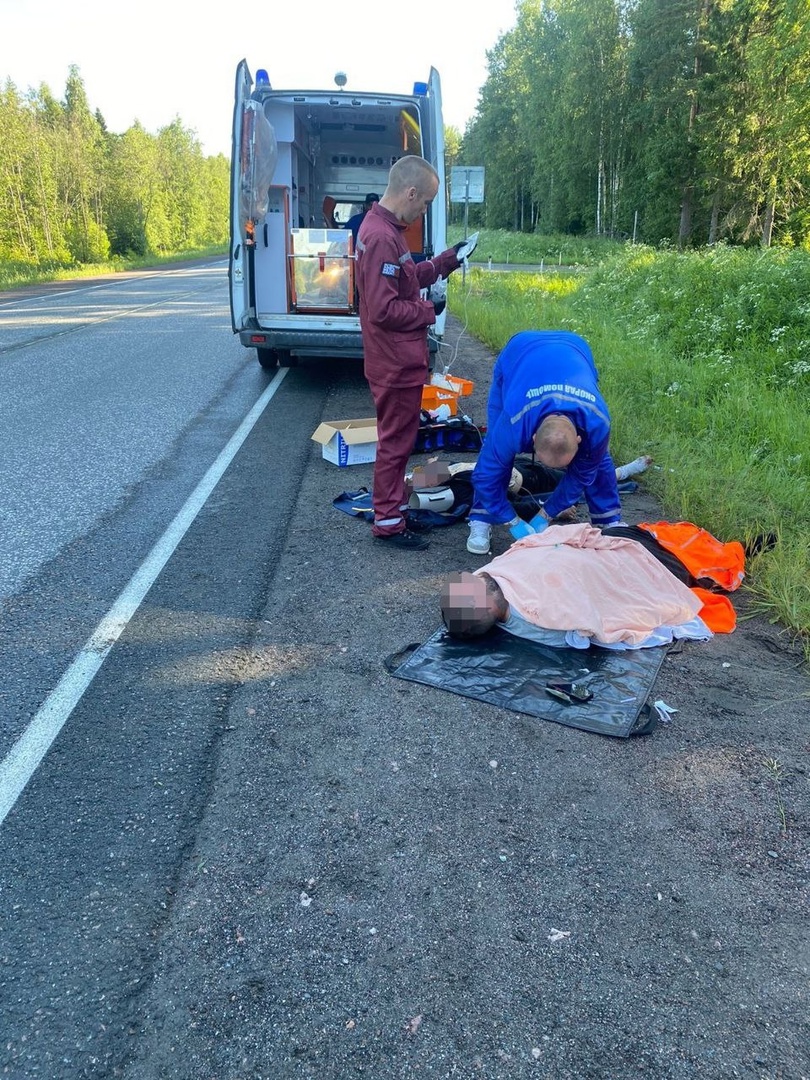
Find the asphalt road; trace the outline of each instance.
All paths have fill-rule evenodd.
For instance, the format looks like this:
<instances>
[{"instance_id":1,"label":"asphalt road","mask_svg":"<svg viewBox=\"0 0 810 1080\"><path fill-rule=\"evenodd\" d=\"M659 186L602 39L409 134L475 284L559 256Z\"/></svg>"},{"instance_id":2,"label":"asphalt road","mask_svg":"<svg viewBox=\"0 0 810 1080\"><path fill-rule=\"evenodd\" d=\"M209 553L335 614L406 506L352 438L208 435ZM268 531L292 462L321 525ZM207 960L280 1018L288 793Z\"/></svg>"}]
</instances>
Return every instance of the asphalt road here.
<instances>
[{"instance_id":1,"label":"asphalt road","mask_svg":"<svg viewBox=\"0 0 810 1080\"><path fill-rule=\"evenodd\" d=\"M170 905L172 882L194 838L194 827L210 793L215 746L227 724L228 703L284 544L311 444L301 433L315 430L335 371L302 372L282 381L225 477L215 487L40 764L9 812L0 832L2 888L2 1052L6 1076L78 1076L126 1058L126 1047L96 1049L119 1038L148 972L156 935ZM139 570L166 554L168 530L272 381L231 334L225 266L221 263L60 289L0 302L0 521L0 594L4 611L0 639L0 758L6 755L50 702L61 679ZM7 804L18 784L17 770L5 778Z\"/></svg>"},{"instance_id":2,"label":"asphalt road","mask_svg":"<svg viewBox=\"0 0 810 1080\"><path fill-rule=\"evenodd\" d=\"M396 553L372 543L367 526L333 509L333 497L371 482L371 466L338 470L309 438L319 421L370 415L370 397L357 364L308 363L274 378L231 335L222 263L0 300L0 597L0 761L7 762L37 716L63 708L66 672L76 700L48 745L33 739L31 779L0 770L8 811L0 827L0 1076L59 1080L263 1080L421 1077L800 1080L810 1075L808 1030L806 674L776 629L755 618L738 634L668 656L655 692L679 710L673 724L640 740L593 736L389 676L384 658L437 628L437 585L447 571L470 566L463 526L437 530L425 553ZM492 356L449 319L455 372L477 382L469 409L481 416ZM655 511L642 494L627 509L632 521ZM117 614L122 596L135 596L126 619Z\"/></svg>"}]
</instances>

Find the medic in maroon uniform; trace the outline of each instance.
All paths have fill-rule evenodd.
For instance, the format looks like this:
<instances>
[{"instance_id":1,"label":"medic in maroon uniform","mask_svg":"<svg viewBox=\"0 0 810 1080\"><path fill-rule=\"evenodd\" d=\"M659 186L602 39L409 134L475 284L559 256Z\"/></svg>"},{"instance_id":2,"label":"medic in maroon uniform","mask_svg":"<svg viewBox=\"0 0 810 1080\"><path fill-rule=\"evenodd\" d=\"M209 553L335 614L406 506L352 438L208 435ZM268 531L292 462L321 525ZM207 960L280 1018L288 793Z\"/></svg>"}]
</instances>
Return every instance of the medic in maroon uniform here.
<instances>
[{"instance_id":1,"label":"medic in maroon uniform","mask_svg":"<svg viewBox=\"0 0 810 1080\"><path fill-rule=\"evenodd\" d=\"M376 408L378 441L373 481L374 537L397 547L418 550L427 547L427 540L413 531L414 523L407 523L404 481L407 461L414 448L419 425L422 391L430 370L427 331L444 308L444 301L435 303L422 298L419 291L446 277L460 265L456 253L460 244L427 261L415 262L403 236L408 226L422 217L438 191L439 177L429 162L418 156L405 156L392 165L385 194L367 213L358 234L357 275L365 373Z\"/></svg>"}]
</instances>

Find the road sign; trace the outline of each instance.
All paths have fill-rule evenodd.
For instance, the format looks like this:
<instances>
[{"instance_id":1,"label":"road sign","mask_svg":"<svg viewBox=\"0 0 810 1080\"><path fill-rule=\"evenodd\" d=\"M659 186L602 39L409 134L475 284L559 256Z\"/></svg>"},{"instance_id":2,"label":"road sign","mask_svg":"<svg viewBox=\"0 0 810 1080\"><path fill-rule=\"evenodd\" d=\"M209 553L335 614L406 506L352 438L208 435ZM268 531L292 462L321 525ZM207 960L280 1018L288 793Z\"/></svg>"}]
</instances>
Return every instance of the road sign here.
<instances>
[{"instance_id":1,"label":"road sign","mask_svg":"<svg viewBox=\"0 0 810 1080\"><path fill-rule=\"evenodd\" d=\"M451 171L451 182L450 201L454 203L484 203L484 167L452 166Z\"/></svg>"}]
</instances>

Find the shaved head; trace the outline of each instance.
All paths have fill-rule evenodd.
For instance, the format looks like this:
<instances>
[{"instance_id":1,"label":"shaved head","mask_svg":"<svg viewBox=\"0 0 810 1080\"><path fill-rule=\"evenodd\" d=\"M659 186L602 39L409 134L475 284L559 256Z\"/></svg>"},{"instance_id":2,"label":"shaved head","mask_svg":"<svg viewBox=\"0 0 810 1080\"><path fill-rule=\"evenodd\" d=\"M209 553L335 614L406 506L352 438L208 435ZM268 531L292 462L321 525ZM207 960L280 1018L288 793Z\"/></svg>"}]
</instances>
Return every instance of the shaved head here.
<instances>
[{"instance_id":1,"label":"shaved head","mask_svg":"<svg viewBox=\"0 0 810 1080\"><path fill-rule=\"evenodd\" d=\"M438 188L439 177L435 168L424 158L414 155L407 155L398 159L390 169L388 180L388 189L386 193L401 193L414 186L420 191L425 191L435 184Z\"/></svg>"},{"instance_id":2,"label":"shaved head","mask_svg":"<svg viewBox=\"0 0 810 1080\"><path fill-rule=\"evenodd\" d=\"M578 450L581 439L573 423L566 417L560 414L555 414L546 418L537 429L533 440L535 456L541 463L550 468L565 468L570 464Z\"/></svg>"},{"instance_id":3,"label":"shaved head","mask_svg":"<svg viewBox=\"0 0 810 1080\"><path fill-rule=\"evenodd\" d=\"M398 159L390 169L388 183L380 205L406 224L410 224L425 215L439 188L439 178L436 169L425 159L415 155L407 155Z\"/></svg>"}]
</instances>

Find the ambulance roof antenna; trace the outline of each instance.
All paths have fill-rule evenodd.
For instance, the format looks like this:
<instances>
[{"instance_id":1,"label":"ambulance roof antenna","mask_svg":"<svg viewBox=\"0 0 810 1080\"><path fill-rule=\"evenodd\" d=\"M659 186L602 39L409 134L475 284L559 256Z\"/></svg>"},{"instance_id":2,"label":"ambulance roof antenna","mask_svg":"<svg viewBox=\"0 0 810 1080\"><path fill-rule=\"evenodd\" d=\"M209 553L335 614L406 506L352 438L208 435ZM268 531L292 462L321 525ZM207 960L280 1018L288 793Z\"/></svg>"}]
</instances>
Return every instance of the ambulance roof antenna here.
<instances>
[{"instance_id":1,"label":"ambulance roof antenna","mask_svg":"<svg viewBox=\"0 0 810 1080\"><path fill-rule=\"evenodd\" d=\"M348 80L346 74L343 72L339 72L334 76L334 80L337 85L342 91L345 86Z\"/></svg>"}]
</instances>

